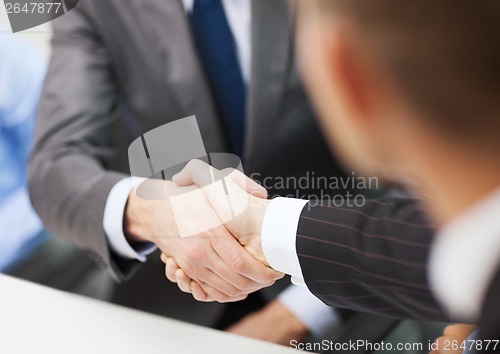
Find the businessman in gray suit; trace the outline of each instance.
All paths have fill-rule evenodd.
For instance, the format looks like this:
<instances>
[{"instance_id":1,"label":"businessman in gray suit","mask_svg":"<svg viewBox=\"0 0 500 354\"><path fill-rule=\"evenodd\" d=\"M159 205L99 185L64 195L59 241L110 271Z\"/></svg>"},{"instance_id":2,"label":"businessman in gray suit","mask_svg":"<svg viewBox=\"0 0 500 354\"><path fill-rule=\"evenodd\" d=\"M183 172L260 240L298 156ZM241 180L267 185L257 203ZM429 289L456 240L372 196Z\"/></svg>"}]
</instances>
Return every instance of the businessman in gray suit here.
<instances>
[{"instance_id":1,"label":"businessman in gray suit","mask_svg":"<svg viewBox=\"0 0 500 354\"><path fill-rule=\"evenodd\" d=\"M194 242L187 244L176 239L176 228L168 217L169 209L160 210L150 202L135 198L128 180L127 147L135 138L160 125L191 115L196 114L207 152L234 152L241 156L247 174L264 183L270 195L291 195L301 199L348 192L320 187L314 183L291 185L270 182L282 178L309 179L313 176L345 176L330 155L317 127L296 66L291 39L293 11L286 0L143 0L83 0L69 13L54 21L53 53L42 97L34 151L29 164L29 184L33 205L49 229L73 241L120 281L132 278L117 288L113 299L118 303L200 324L222 328L235 323L233 332L286 344L292 339L303 339L308 332L317 333L338 319L338 313L327 309L305 290L287 289L275 302L271 299L284 287L282 282L255 298L245 300L243 313L266 306L248 317L232 316L235 304L204 304L196 302L167 281L158 257L151 257L142 267L138 267L157 246L166 254L174 255L184 270L191 267L192 275L209 286L227 282L226 291L212 294L216 300L243 299L249 292L273 282L280 276L253 259L221 228L204 235L195 242L212 242L215 252L200 255L201 246ZM392 233L407 232L368 217L362 220L343 220L353 231L367 223L380 230L390 227ZM212 277L203 279L205 267L212 270ZM227 242L214 245L222 234Z\"/></svg>"},{"instance_id":2,"label":"businessman in gray suit","mask_svg":"<svg viewBox=\"0 0 500 354\"><path fill-rule=\"evenodd\" d=\"M291 11L286 1L204 1L156 0L138 1L108 0L104 1L84 0L66 15L54 21L53 53L42 97L34 151L29 166L30 191L35 208L48 228L74 242L111 273L119 281L128 280L116 288L113 300L117 303L205 325L223 328L240 319L231 305L197 303L166 280L159 256L153 256L142 266L153 242L165 252L167 247L164 241L150 239L144 242L149 234L146 230L175 229L171 219L154 217L145 202L129 196L127 147L138 136L160 125L191 115L196 114L207 152L236 152L242 157L246 171L255 177L304 176L307 172L319 175L340 175L341 171L323 162L331 160L314 120L295 68L290 29ZM277 301L271 301L286 283L262 294L260 299L246 300L243 313L256 310L269 303L267 307L235 324L235 332L286 344L291 339L303 338L307 332L317 333L337 320L337 315L302 289L287 289ZM240 103L240 111L232 112L213 79L213 58L201 46L212 39L203 37L203 26L212 26L224 41L227 37L227 28L231 29L232 41L226 43L229 53L225 60L237 59L237 71L229 85L241 94L229 99ZM275 281L276 275L253 261L244 265L262 284L246 279L247 290ZM270 193L309 195L316 192L312 190L279 190ZM243 249L232 247L236 258L251 260ZM242 277L229 268L226 275L236 284ZM178 259L184 251L187 259L194 248L175 249ZM220 22L208 23L200 14L206 13ZM226 15L226 23L219 18L221 5ZM236 120L240 126L232 127L228 119ZM231 295L242 289L230 288ZM193 264L203 263L199 258Z\"/></svg>"}]
</instances>

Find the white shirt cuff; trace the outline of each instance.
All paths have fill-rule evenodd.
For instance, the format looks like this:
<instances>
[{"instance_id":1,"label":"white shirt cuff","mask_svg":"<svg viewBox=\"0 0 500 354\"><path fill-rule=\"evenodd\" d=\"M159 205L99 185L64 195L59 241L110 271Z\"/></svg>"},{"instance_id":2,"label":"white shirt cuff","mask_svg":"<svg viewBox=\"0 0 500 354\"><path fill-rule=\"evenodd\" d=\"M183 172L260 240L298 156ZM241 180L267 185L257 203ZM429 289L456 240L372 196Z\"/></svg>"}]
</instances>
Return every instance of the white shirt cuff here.
<instances>
[{"instance_id":1,"label":"white shirt cuff","mask_svg":"<svg viewBox=\"0 0 500 354\"><path fill-rule=\"evenodd\" d=\"M299 220L302 210L309 201L299 199L278 197L272 200L267 208L263 223L262 232L262 246L264 255L270 266L276 270L292 276L292 283L299 285L305 285L303 276L296 249L296 237Z\"/></svg>"},{"instance_id":2,"label":"white shirt cuff","mask_svg":"<svg viewBox=\"0 0 500 354\"><path fill-rule=\"evenodd\" d=\"M125 178L117 183L111 190L106 202L104 213L103 227L108 239L111 249L119 256L126 259L135 259L145 263L147 254L148 255L156 250L156 246L147 243L138 245L135 249L129 244L124 234L123 227L123 221L125 209L129 195L133 188L133 178Z\"/></svg>"},{"instance_id":3,"label":"white shirt cuff","mask_svg":"<svg viewBox=\"0 0 500 354\"><path fill-rule=\"evenodd\" d=\"M335 309L326 305L312 294L306 287L291 285L279 295L278 300L308 328L312 335L319 338L328 332L328 330L341 323L341 318Z\"/></svg>"}]
</instances>

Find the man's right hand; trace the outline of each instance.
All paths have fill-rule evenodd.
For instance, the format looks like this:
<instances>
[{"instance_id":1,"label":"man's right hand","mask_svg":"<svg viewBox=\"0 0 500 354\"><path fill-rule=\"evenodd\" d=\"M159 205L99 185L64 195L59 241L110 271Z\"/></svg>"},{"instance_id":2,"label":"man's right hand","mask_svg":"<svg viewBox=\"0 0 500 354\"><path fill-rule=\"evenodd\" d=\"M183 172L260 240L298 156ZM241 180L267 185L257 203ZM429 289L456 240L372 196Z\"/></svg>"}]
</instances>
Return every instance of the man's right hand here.
<instances>
[{"instance_id":1,"label":"man's right hand","mask_svg":"<svg viewBox=\"0 0 500 354\"><path fill-rule=\"evenodd\" d=\"M201 188L217 216L223 221L226 228L238 241L243 246L256 258L265 265L269 266L268 262L263 251L261 241L262 231L265 213L271 201L253 192L247 187L249 178L237 169L229 169L220 171L200 160L191 160L184 168L181 172L173 176L173 181L177 186L190 187L197 186ZM211 179L211 176L216 176L225 182L224 189L220 188L211 188L207 181ZM233 209L227 207L227 200L230 200L233 206L240 206L238 215L234 215ZM181 264L177 264L182 268Z\"/></svg>"},{"instance_id":2,"label":"man's right hand","mask_svg":"<svg viewBox=\"0 0 500 354\"><path fill-rule=\"evenodd\" d=\"M183 272L197 283L202 284L203 288L210 298L219 302L237 301L243 299L250 293L271 285L283 275L265 266L244 249L225 227L202 192L197 193L197 186L180 187L169 181L155 180L148 183L156 184L155 188L164 191L167 196L178 195L191 192L189 202L176 206L175 215L173 210L171 201L168 197L161 200L148 200L138 197L134 191L129 195L124 218L124 230L130 243L149 242L153 243L159 247L163 254L173 257ZM179 230L184 229L205 230L207 225L219 225L193 236L182 238ZM254 182L249 187L252 194L265 197L265 190ZM181 290L187 292L192 292L191 288L180 286ZM176 277L167 273L169 280L176 281Z\"/></svg>"}]
</instances>

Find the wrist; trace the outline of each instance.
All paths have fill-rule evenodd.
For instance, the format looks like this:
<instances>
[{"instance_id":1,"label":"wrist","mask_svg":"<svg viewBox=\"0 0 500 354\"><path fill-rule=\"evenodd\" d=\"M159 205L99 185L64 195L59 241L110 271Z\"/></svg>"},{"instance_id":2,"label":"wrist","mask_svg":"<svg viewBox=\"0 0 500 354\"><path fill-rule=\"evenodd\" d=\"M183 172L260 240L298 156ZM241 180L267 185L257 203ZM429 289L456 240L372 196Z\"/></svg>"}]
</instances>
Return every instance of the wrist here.
<instances>
[{"instance_id":1,"label":"wrist","mask_svg":"<svg viewBox=\"0 0 500 354\"><path fill-rule=\"evenodd\" d=\"M248 213L245 217L248 222L246 228L248 232L247 240L242 243L250 253L265 265L270 266L263 251L262 242L262 228L265 214L268 206L271 201L269 200L255 197L251 197Z\"/></svg>"},{"instance_id":2,"label":"wrist","mask_svg":"<svg viewBox=\"0 0 500 354\"><path fill-rule=\"evenodd\" d=\"M131 244L137 243L154 242L146 225L143 218L141 218L142 212L141 204L145 202L137 197L134 192L129 194L125 208L123 220L123 228L126 239Z\"/></svg>"}]
</instances>

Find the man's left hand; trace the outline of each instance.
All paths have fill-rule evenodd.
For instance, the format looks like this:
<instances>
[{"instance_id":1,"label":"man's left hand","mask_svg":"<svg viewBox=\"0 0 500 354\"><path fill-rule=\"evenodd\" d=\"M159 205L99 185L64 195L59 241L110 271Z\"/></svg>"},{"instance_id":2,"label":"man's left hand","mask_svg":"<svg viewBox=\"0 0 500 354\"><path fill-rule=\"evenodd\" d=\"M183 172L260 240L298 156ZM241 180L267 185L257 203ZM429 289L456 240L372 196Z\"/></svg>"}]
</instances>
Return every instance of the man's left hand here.
<instances>
[{"instance_id":1,"label":"man's left hand","mask_svg":"<svg viewBox=\"0 0 500 354\"><path fill-rule=\"evenodd\" d=\"M306 326L278 300L275 300L259 311L248 315L244 318L226 330L227 332L244 336L265 341L288 346L293 339L300 342L308 338L309 332Z\"/></svg>"}]
</instances>

